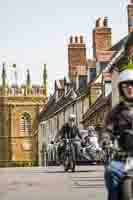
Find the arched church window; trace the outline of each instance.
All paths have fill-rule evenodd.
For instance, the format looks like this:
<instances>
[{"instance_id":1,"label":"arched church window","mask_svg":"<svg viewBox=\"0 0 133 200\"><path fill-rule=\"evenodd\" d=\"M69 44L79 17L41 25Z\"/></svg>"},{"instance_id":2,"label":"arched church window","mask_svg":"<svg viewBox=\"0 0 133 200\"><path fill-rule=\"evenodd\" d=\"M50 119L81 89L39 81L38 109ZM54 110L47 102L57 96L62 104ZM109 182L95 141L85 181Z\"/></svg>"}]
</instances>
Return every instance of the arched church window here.
<instances>
[{"instance_id":1,"label":"arched church window","mask_svg":"<svg viewBox=\"0 0 133 200\"><path fill-rule=\"evenodd\" d=\"M31 136L32 131L31 122L31 118L29 114L27 113L23 113L21 117L20 124L20 129L21 135L27 136Z\"/></svg>"}]
</instances>

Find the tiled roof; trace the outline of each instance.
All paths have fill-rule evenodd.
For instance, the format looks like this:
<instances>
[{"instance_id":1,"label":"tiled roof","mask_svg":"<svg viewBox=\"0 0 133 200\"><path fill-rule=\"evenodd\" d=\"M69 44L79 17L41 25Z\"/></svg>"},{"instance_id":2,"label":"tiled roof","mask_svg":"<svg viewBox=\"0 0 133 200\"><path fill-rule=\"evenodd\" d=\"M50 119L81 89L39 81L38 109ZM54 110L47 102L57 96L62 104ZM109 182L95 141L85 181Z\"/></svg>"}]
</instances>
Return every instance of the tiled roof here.
<instances>
[{"instance_id":1,"label":"tiled roof","mask_svg":"<svg viewBox=\"0 0 133 200\"><path fill-rule=\"evenodd\" d=\"M60 82L61 88L64 88L64 79L62 80L63 79L59 80Z\"/></svg>"},{"instance_id":2,"label":"tiled roof","mask_svg":"<svg viewBox=\"0 0 133 200\"><path fill-rule=\"evenodd\" d=\"M53 107L53 106L55 102L55 95L52 95L48 101L47 104L45 104L43 108L39 114L39 120L41 120L46 112L52 107Z\"/></svg>"},{"instance_id":3,"label":"tiled roof","mask_svg":"<svg viewBox=\"0 0 133 200\"><path fill-rule=\"evenodd\" d=\"M62 108L69 103L73 102L74 100L72 97L73 88L71 88L66 95L61 96L58 100L57 102L54 94L53 96L52 96L48 103L41 112L39 116L39 118L40 120L47 115L47 117L53 114L57 111ZM78 98L78 95L77 96Z\"/></svg>"},{"instance_id":4,"label":"tiled roof","mask_svg":"<svg viewBox=\"0 0 133 200\"><path fill-rule=\"evenodd\" d=\"M122 46L124 41L126 40L128 36L123 37L119 42L118 41L115 45L114 44L110 50L115 51L119 51Z\"/></svg>"},{"instance_id":5,"label":"tiled roof","mask_svg":"<svg viewBox=\"0 0 133 200\"><path fill-rule=\"evenodd\" d=\"M64 89L64 79L58 79L60 80L56 80L56 85L58 89Z\"/></svg>"},{"instance_id":6,"label":"tiled roof","mask_svg":"<svg viewBox=\"0 0 133 200\"><path fill-rule=\"evenodd\" d=\"M40 118L42 118L47 115L48 116L52 115L53 114L63 107L69 103L71 103L75 100L73 98L72 100L72 88L70 88L67 94L68 95L63 95L59 98L57 102L56 103L55 97L55 93L52 97L51 96L47 105L45 105L43 110L40 114ZM101 63L102 65L102 69L106 69L106 67L108 68L111 66L120 59L123 55L121 50L123 46L126 46L128 42L132 42L133 40L133 33L131 33L122 39L117 43L110 49L108 50L117 51L113 54L113 58L109 62L105 63ZM107 97L100 96L96 101L88 110L84 115L83 118L83 122L86 118L90 117L91 114L95 112L107 103L111 101L111 95ZM94 83L97 78L96 76L96 79L91 81L85 88L80 89L80 88L76 91L73 90L76 94L77 95L76 99L77 98L83 95L83 96L87 94L88 91L92 84L94 84ZM64 80L58 80L59 86L59 88L64 88Z\"/></svg>"},{"instance_id":7,"label":"tiled roof","mask_svg":"<svg viewBox=\"0 0 133 200\"><path fill-rule=\"evenodd\" d=\"M133 43L133 32L130 32L130 33L116 44L112 47L112 50L116 50L116 52L107 66L107 69L106 67L105 71L109 71L108 72L112 70L114 69L112 68L116 67L116 64L124 57L126 52L126 48L129 43Z\"/></svg>"},{"instance_id":8,"label":"tiled roof","mask_svg":"<svg viewBox=\"0 0 133 200\"><path fill-rule=\"evenodd\" d=\"M87 111L83 116L83 118L82 122L83 122L87 119L91 117L92 114L100 109L107 104L110 104L111 102L111 93L109 96L105 97L102 95L98 98L95 102Z\"/></svg>"}]
</instances>

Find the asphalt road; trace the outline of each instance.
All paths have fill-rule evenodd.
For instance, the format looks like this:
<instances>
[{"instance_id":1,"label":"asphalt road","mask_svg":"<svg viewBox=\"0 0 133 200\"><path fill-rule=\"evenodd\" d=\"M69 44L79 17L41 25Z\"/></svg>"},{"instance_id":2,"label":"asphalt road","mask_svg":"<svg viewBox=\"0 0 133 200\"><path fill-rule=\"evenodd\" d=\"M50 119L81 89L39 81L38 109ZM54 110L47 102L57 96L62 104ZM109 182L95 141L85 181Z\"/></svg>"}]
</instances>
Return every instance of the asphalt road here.
<instances>
[{"instance_id":1,"label":"asphalt road","mask_svg":"<svg viewBox=\"0 0 133 200\"><path fill-rule=\"evenodd\" d=\"M106 191L104 187L103 174L103 166L77 166L75 174L70 172L66 173L65 174L62 167L51 167L45 168L41 167L35 168L0 168L0 200L102 200L106 199Z\"/></svg>"}]
</instances>

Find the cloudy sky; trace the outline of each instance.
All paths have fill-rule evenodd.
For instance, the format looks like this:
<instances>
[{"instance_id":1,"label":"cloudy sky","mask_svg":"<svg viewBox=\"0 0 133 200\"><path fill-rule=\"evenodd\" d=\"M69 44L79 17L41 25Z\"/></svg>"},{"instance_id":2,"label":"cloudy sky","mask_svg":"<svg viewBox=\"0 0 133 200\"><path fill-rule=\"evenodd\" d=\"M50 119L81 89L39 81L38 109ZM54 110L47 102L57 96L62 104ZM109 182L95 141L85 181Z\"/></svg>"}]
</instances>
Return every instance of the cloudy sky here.
<instances>
[{"instance_id":1,"label":"cloudy sky","mask_svg":"<svg viewBox=\"0 0 133 200\"><path fill-rule=\"evenodd\" d=\"M129 0L113 0L109 1L105 0L100 1L96 0L50 0L0 0L0 67L3 62L7 62L7 71L13 71L9 66L14 63L17 63L18 78L20 82L24 82L25 80L26 69L29 68L31 72L31 76L32 82L37 83L41 82L41 72L43 63L46 63L48 68L48 83L49 93L52 93L55 79L61 78L67 75L67 69L68 65L67 60L67 46L69 37L73 34L81 34L84 36L87 48L87 53L88 57L91 57L92 51L92 31L94 27L96 18L100 16L103 17L108 16L109 20L109 24L112 28L113 36L113 43L117 42L121 38L127 34L127 11L126 7ZM13 75L9 75L9 81L13 80Z\"/></svg>"}]
</instances>

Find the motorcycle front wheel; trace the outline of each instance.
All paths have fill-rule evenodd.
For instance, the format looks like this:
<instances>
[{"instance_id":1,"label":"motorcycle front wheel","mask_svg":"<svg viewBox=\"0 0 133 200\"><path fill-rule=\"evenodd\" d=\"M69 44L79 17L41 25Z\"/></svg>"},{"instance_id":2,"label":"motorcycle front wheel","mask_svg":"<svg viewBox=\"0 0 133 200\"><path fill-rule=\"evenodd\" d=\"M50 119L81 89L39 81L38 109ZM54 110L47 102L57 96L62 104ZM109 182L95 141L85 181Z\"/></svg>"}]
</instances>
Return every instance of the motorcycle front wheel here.
<instances>
[{"instance_id":1,"label":"motorcycle front wheel","mask_svg":"<svg viewBox=\"0 0 133 200\"><path fill-rule=\"evenodd\" d=\"M75 172L75 167L76 165L74 160L71 160L70 164L72 172Z\"/></svg>"},{"instance_id":2,"label":"motorcycle front wheel","mask_svg":"<svg viewBox=\"0 0 133 200\"><path fill-rule=\"evenodd\" d=\"M64 163L64 170L66 173L69 169L69 157L67 156L65 156Z\"/></svg>"},{"instance_id":3,"label":"motorcycle front wheel","mask_svg":"<svg viewBox=\"0 0 133 200\"><path fill-rule=\"evenodd\" d=\"M128 177L123 180L122 189L122 200L133 200L133 178L129 177Z\"/></svg>"},{"instance_id":4,"label":"motorcycle front wheel","mask_svg":"<svg viewBox=\"0 0 133 200\"><path fill-rule=\"evenodd\" d=\"M73 146L70 159L70 163L71 171L74 172L75 172L76 162L75 148Z\"/></svg>"}]
</instances>

